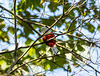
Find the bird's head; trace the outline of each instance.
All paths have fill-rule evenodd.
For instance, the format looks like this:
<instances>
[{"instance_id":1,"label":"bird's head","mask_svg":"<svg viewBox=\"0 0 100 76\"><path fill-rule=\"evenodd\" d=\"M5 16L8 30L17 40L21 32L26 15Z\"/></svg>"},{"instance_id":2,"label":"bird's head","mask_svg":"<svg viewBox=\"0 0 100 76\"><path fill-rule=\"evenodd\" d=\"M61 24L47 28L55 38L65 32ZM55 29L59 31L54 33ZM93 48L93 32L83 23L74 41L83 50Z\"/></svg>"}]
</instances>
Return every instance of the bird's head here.
<instances>
[{"instance_id":1,"label":"bird's head","mask_svg":"<svg viewBox=\"0 0 100 76\"><path fill-rule=\"evenodd\" d=\"M42 27L41 30L41 34L43 34L49 29L46 27ZM50 30L46 33L48 34L52 31Z\"/></svg>"}]
</instances>

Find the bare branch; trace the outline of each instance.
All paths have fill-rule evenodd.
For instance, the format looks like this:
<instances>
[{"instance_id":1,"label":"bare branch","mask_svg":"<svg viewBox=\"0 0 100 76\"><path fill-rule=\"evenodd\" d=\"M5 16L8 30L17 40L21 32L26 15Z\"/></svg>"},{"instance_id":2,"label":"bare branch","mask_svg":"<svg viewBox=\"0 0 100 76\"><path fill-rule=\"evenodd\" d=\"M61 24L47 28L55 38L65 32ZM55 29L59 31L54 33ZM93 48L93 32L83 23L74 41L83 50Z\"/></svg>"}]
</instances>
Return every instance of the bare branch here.
<instances>
[{"instance_id":1,"label":"bare branch","mask_svg":"<svg viewBox=\"0 0 100 76\"><path fill-rule=\"evenodd\" d=\"M18 45L17 40L17 34L16 21L16 0L14 0L14 21L15 33L15 44L14 57L16 63L17 60L17 49ZM9 76L10 72L15 64L15 63L12 63L12 64L9 68L7 72Z\"/></svg>"},{"instance_id":2,"label":"bare branch","mask_svg":"<svg viewBox=\"0 0 100 76\"><path fill-rule=\"evenodd\" d=\"M15 53L14 51L15 62L17 59L17 49L18 45L17 40L17 34L16 21L16 0L14 0L14 20L15 32Z\"/></svg>"}]
</instances>

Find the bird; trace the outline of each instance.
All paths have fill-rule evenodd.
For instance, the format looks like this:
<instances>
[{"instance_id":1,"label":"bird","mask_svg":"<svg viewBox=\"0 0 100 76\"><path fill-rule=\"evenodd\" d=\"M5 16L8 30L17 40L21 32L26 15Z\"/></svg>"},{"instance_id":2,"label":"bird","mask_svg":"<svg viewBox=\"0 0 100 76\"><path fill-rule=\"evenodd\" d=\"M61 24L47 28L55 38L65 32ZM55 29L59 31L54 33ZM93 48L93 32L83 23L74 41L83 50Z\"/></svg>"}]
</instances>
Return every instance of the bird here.
<instances>
[{"instance_id":1,"label":"bird","mask_svg":"<svg viewBox=\"0 0 100 76\"><path fill-rule=\"evenodd\" d=\"M43 42L45 42L46 45L48 45L51 48L53 55L57 55L57 53L59 52L56 46L56 42L55 39L51 39L51 38L54 38L56 36L52 33L51 30L48 31L45 36L43 36ZM41 28L41 34L44 34L48 29L47 27L43 27ZM50 40L51 39L51 40Z\"/></svg>"}]
</instances>

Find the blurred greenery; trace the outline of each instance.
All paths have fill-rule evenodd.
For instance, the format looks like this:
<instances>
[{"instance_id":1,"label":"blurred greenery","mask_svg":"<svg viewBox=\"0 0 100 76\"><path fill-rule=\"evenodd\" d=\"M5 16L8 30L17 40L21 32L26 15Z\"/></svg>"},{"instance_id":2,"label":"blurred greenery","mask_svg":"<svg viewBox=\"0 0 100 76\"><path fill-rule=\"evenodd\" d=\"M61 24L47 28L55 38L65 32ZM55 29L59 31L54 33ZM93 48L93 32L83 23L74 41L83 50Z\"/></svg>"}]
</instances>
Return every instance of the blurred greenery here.
<instances>
[{"instance_id":1,"label":"blurred greenery","mask_svg":"<svg viewBox=\"0 0 100 76\"><path fill-rule=\"evenodd\" d=\"M90 0L90 3L87 2L83 5L79 7L77 7L70 11L71 12L67 15L64 15L62 19L54 26L59 29L63 27L65 27L63 30L65 33L69 27L68 37L66 34L66 38L63 39L62 35L60 39L62 41L64 40L69 42L67 43L58 43L61 45L65 47L68 47L69 50L73 49L76 45L77 49L72 50L77 53L77 51L84 52L85 50L86 49L82 46L90 46L90 43L87 42L78 38L84 38L84 35L78 32L77 31L77 27L80 26L82 30L83 29L87 30L88 32L93 34L94 33L96 28L94 24L92 24L90 18L92 18L92 16L94 20L96 20L100 21L100 12L96 9L97 7L95 4L95 0ZM59 7L62 7L63 1L64 0L51 0L47 6L46 5L46 1L45 3L44 0L19 0L17 3L16 9L17 15L23 18L24 20L32 22L37 22L41 24L44 24L48 26L50 26L62 15L56 13L57 11L61 12L63 12L59 10ZM36 59L37 59L41 56L39 54L43 55L43 57L47 57L47 58L39 59L38 61L34 61L30 62L31 66L34 62L34 65L37 65L41 67L46 71L47 70L53 71L54 69L61 68L66 64L68 65L67 69L70 73L71 71L71 66L67 63L69 63L66 58L66 54L68 54L69 53L60 47L56 47L59 49L61 55L60 56L50 57L49 59L48 56L52 55L52 51L45 44L41 44L31 48L28 52L14 68L20 65L27 60ZM9 45L11 45L12 44L9 33L10 34L13 36L14 36L15 30L13 22L13 18L12 21L6 18L1 17L2 16L1 13L4 14L6 14L2 12L6 11L0 8L0 37L0 41L5 42ZM17 34L18 32L17 38L19 39L24 38L26 39L24 45L29 46L39 37L29 26L29 24L22 20L17 18ZM0 54L0 74L4 75L7 71L9 67L12 63L14 59L14 53L12 52L10 53ZM64 12L65 11L67 11L72 5L73 4L69 2L71 1L65 0ZM78 67L80 66L75 62L77 62L77 58L75 56L71 56L71 60L73 61L73 66ZM40 33L41 26L34 24L32 24L30 23L32 27ZM23 50L23 48L17 51L18 58L19 57L28 49L26 49L24 48ZM28 66L24 65L21 69L26 70L24 71L29 72ZM21 74L21 76L23 72L21 70L16 70L12 75L17 75L19 72L20 71ZM10 10L13 12L15 10L10 6L13 6L13 4L8 1ZM47 12L46 6L47 8L48 8L50 13L53 13L53 15L49 15L48 10ZM42 39L39 39L37 43L39 43L43 42ZM100 33L100 25L98 25L97 28ZM77 17L78 14L79 18L74 21L72 20ZM83 3L82 2L82 0L77 3L79 4ZM41 10L45 10L42 13L41 15ZM12 17L14 17L10 14L9 12L9 16ZM49 54L45 53L46 51L47 50ZM74 35L76 37L74 37L70 35ZM92 10L93 14L91 14L91 12ZM6 21L7 19L8 23L6 23ZM30 37L30 33L31 35L33 37ZM6 48L4 48L8 50L10 49ZM0 5L2 5L1 2ZM77 44L77 45L74 44L78 43ZM67 53L65 54L62 53ZM45 16L46 14L46 18ZM71 27L70 25L71 23ZM56 14L58 15L55 15ZM56 65L57 64L59 65Z\"/></svg>"}]
</instances>

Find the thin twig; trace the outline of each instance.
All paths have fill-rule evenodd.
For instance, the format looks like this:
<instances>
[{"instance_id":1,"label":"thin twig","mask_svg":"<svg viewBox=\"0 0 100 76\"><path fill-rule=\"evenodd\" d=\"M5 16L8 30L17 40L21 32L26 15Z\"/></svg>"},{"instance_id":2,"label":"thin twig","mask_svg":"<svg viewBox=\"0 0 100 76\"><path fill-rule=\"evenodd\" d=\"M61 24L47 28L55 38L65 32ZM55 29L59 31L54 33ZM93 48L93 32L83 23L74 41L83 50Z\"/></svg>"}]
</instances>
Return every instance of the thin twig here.
<instances>
[{"instance_id":1,"label":"thin twig","mask_svg":"<svg viewBox=\"0 0 100 76\"><path fill-rule=\"evenodd\" d=\"M64 12L65 0L63 0L63 14L64 16Z\"/></svg>"},{"instance_id":2,"label":"thin twig","mask_svg":"<svg viewBox=\"0 0 100 76\"><path fill-rule=\"evenodd\" d=\"M31 29L35 31L39 36L41 34L35 30L30 24L32 24L32 23L36 25L42 25L42 24L35 22L27 21L20 16L18 15L16 15L16 19L17 18L28 24ZM1 7L4 11L5 10L11 14L13 15L15 14L11 11L0 5L0 9Z\"/></svg>"},{"instance_id":3,"label":"thin twig","mask_svg":"<svg viewBox=\"0 0 100 76\"><path fill-rule=\"evenodd\" d=\"M61 47L66 50L78 59L82 62L86 64L86 65L90 67L94 70L100 74L100 71L99 71L92 66L83 61L83 59L81 59L79 54L78 54L73 51L68 50L67 48L62 46L59 44L56 45L60 47ZM88 58L87 60L89 60ZM82 56L81 55L81 57L82 57Z\"/></svg>"},{"instance_id":4,"label":"thin twig","mask_svg":"<svg viewBox=\"0 0 100 76\"><path fill-rule=\"evenodd\" d=\"M37 38L27 50L21 55L15 63L17 63L23 56L24 58L24 56L35 43L47 33L59 20L60 22L60 20L63 16L62 14L51 26L44 34Z\"/></svg>"}]
</instances>

